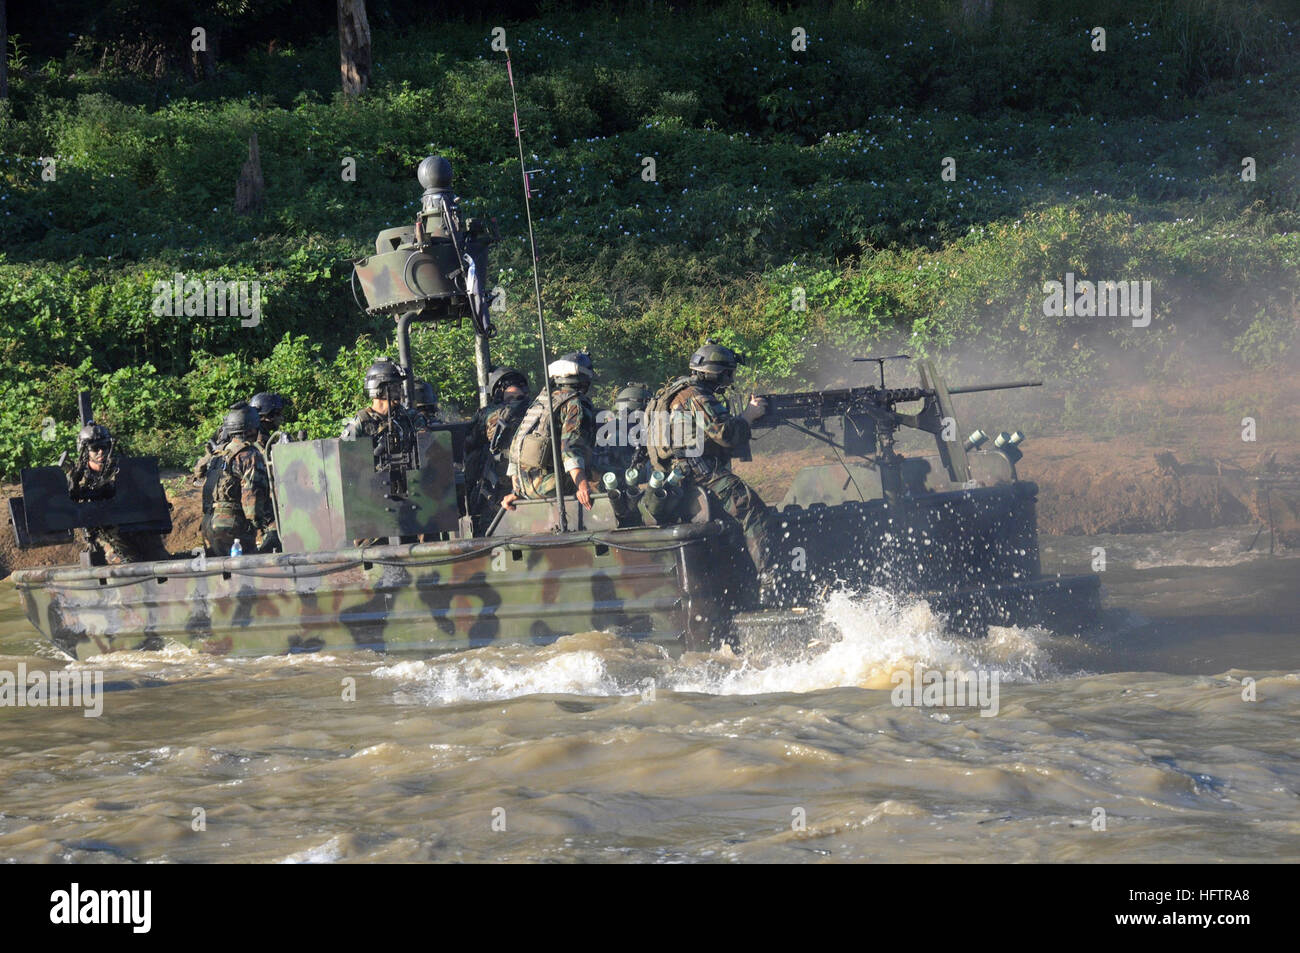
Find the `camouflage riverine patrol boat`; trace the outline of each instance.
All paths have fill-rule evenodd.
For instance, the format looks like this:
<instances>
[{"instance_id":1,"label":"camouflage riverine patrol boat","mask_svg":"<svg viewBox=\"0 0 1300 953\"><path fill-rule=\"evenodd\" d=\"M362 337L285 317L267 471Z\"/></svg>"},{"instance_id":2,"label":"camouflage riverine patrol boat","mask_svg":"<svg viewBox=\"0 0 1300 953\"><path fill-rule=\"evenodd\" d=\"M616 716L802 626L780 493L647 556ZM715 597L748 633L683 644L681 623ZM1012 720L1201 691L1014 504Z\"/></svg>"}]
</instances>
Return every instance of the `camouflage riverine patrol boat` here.
<instances>
[{"instance_id":1,"label":"camouflage riverine patrol boat","mask_svg":"<svg viewBox=\"0 0 1300 953\"><path fill-rule=\"evenodd\" d=\"M791 425L842 450L843 463L800 471L774 516L774 544L787 568L774 591L759 592L738 526L719 518L705 494L620 476L584 510L572 499L523 502L486 529L466 515L463 465L465 424L445 424L421 434L414 451L378 469L370 442L339 439L274 443L269 454L282 552L225 557L194 555L143 563L26 569L13 576L31 623L71 657L179 643L203 652L244 655L358 648L431 652L504 642L545 643L565 634L598 629L695 650L794 625L813 629L826 589L878 586L923 597L957 629L979 635L990 624L1040 624L1059 631L1088 626L1100 611L1097 576L1043 576L1039 564L1034 484L1016 478L1019 434L961 439L951 395L1032 383L947 389L932 364L919 360L920 387L894 388L879 385L774 396L756 428ZM413 321L474 321L482 383L492 325L478 283L486 268L484 229L460 221L446 162L427 158L419 170L425 198L415 225L381 232L374 255L355 264L368 312L396 315L400 364L410 369L409 326ZM121 530L165 532L171 525L154 458L120 460L124 481L112 499L75 504L57 467L24 470L22 498L10 502L11 522L20 547L69 542L76 528L115 525ZM893 441L901 427L934 434L938 457L902 456Z\"/></svg>"}]
</instances>

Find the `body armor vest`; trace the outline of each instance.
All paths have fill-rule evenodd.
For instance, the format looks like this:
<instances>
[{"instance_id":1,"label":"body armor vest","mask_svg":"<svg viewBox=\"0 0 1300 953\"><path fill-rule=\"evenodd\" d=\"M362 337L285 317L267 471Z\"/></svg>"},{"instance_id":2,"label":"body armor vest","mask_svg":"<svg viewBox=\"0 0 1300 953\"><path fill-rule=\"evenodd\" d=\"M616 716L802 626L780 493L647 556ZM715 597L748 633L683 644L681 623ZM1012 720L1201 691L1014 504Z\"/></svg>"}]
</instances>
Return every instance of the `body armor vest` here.
<instances>
[{"instance_id":1,"label":"body armor vest","mask_svg":"<svg viewBox=\"0 0 1300 953\"><path fill-rule=\"evenodd\" d=\"M683 425L672 426L672 403L680 393L696 384L689 375L675 380L653 397L647 406L643 421L643 443L652 467L665 472L671 469L675 461L683 457L687 446L685 439L687 427ZM681 442L681 447L674 444L674 437Z\"/></svg>"},{"instance_id":2,"label":"body armor vest","mask_svg":"<svg viewBox=\"0 0 1300 953\"><path fill-rule=\"evenodd\" d=\"M574 392L562 397L552 410L545 394L539 395L524 415L511 442L509 459L519 472L538 469L549 471L555 469L551 446L551 421L555 419L555 429L559 430L558 414L567 402L577 399L580 395Z\"/></svg>"}]
</instances>

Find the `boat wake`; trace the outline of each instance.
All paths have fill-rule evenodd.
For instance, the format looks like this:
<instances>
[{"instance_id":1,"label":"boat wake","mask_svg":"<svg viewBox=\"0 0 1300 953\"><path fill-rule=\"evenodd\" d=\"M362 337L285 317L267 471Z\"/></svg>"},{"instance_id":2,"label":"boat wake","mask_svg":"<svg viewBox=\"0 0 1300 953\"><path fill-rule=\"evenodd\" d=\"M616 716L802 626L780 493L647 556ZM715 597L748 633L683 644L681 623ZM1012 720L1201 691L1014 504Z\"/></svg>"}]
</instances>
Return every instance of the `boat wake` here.
<instances>
[{"instance_id":1,"label":"boat wake","mask_svg":"<svg viewBox=\"0 0 1300 953\"><path fill-rule=\"evenodd\" d=\"M441 705L508 699L529 695L562 694L602 697L648 695L659 690L714 695L748 695L813 692L846 687L890 689L895 671L912 672L916 664L930 670L997 672L1002 682L1031 682L1061 676L1051 656L1051 633L1041 629L992 627L986 639L972 639L952 634L924 600L900 599L878 589L865 593L839 592L828 595L821 609L821 628L812 639L775 638L764 644L744 644L738 653L726 647L709 653L687 653L675 659L659 646L633 642L608 633L591 632L564 637L546 647L494 646L442 658L398 662L379 667L371 674L400 683L402 691L425 703Z\"/></svg>"}]
</instances>

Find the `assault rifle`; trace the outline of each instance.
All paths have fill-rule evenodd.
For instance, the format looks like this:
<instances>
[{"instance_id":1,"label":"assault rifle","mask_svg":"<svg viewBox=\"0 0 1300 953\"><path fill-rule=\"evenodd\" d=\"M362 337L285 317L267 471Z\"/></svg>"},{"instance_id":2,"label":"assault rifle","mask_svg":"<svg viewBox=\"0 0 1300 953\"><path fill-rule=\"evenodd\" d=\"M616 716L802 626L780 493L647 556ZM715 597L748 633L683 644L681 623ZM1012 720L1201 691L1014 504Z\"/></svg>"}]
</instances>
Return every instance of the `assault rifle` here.
<instances>
[{"instance_id":1,"label":"assault rifle","mask_svg":"<svg viewBox=\"0 0 1300 953\"><path fill-rule=\"evenodd\" d=\"M503 454L508 452L507 435L512 436L526 411L529 401L523 401L509 406L507 420L497 428L488 442L476 448L472 466L467 452L466 457L466 480L473 494L469 504L471 514L482 514L485 506L490 508L485 511L491 513L495 505L495 493L499 481L498 466Z\"/></svg>"},{"instance_id":2,"label":"assault rifle","mask_svg":"<svg viewBox=\"0 0 1300 953\"><path fill-rule=\"evenodd\" d=\"M390 401L385 428L376 450L377 470L386 470L388 474L390 495L394 497L405 497L408 491L406 473L419 467L417 447L414 432L403 433L394 425L393 414L394 402Z\"/></svg>"},{"instance_id":3,"label":"assault rifle","mask_svg":"<svg viewBox=\"0 0 1300 953\"><path fill-rule=\"evenodd\" d=\"M917 361L922 387L884 387L883 362L908 355L899 355L883 358L859 358L854 360L881 363L881 385L780 394L757 395L768 403L765 415L752 423L752 428L764 428L787 424L806 434L838 446L826 433L826 420L840 417L843 427L843 450L850 455L873 458L882 473L887 493L902 484L895 482L902 458L894 451L894 434L903 426L934 434L940 458L953 483L967 483L970 478L964 449L951 402L951 395L1040 386L1042 381L1019 381L948 388L930 360ZM915 413L900 413L895 407L922 400L922 407Z\"/></svg>"}]
</instances>

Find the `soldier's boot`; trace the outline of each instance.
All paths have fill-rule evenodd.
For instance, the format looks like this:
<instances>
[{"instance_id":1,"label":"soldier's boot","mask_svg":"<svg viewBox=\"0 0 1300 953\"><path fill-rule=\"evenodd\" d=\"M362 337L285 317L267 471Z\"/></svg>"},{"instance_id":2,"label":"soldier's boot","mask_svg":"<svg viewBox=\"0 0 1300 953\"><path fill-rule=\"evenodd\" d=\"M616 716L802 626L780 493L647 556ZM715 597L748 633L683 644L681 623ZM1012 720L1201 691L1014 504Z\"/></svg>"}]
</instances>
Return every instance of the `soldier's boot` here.
<instances>
[{"instance_id":1,"label":"soldier's boot","mask_svg":"<svg viewBox=\"0 0 1300 953\"><path fill-rule=\"evenodd\" d=\"M785 606L788 601L787 596L788 588L786 576L779 567L769 562L759 564L757 576L759 591L759 605L763 608L777 608Z\"/></svg>"},{"instance_id":2,"label":"soldier's boot","mask_svg":"<svg viewBox=\"0 0 1300 953\"><path fill-rule=\"evenodd\" d=\"M759 605L763 608L778 608L789 603L789 584L788 574L773 549L766 518L751 524L745 531L746 547L755 567L758 586Z\"/></svg>"},{"instance_id":3,"label":"soldier's boot","mask_svg":"<svg viewBox=\"0 0 1300 953\"><path fill-rule=\"evenodd\" d=\"M759 589L759 603L761 608L786 608L807 603L813 593L802 554L797 551L786 551L774 541L781 539L779 515L769 509L762 521L746 533L747 548L756 566Z\"/></svg>"}]
</instances>

